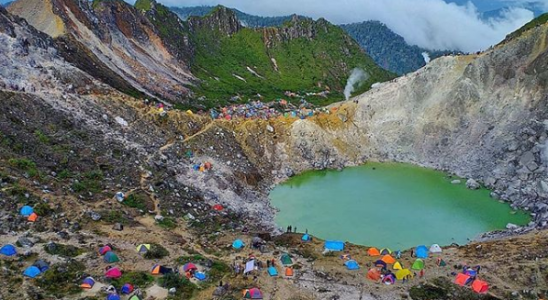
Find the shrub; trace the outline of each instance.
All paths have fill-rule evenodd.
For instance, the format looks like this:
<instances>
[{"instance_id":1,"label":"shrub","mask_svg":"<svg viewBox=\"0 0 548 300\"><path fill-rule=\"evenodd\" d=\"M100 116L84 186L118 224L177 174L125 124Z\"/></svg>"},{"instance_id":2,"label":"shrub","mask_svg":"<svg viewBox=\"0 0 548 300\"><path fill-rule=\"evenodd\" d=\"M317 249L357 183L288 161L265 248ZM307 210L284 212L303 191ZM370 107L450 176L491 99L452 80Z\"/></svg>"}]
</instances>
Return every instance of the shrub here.
<instances>
[{"instance_id":1,"label":"shrub","mask_svg":"<svg viewBox=\"0 0 548 300\"><path fill-rule=\"evenodd\" d=\"M64 297L81 292L79 285L79 281L86 269L84 264L74 260L71 260L64 264L59 264L51 266L42 276L36 280L36 284L48 293L58 298Z\"/></svg>"},{"instance_id":2,"label":"shrub","mask_svg":"<svg viewBox=\"0 0 548 300\"><path fill-rule=\"evenodd\" d=\"M160 245L152 242L150 249L145 253L144 257L147 259L160 259L169 255L169 251L167 249Z\"/></svg>"},{"instance_id":3,"label":"shrub","mask_svg":"<svg viewBox=\"0 0 548 300\"><path fill-rule=\"evenodd\" d=\"M71 245L67 245L55 243L51 243L44 245L44 250L49 254L53 255L57 255L65 257L75 257L85 252L81 249L77 247Z\"/></svg>"},{"instance_id":4,"label":"shrub","mask_svg":"<svg viewBox=\"0 0 548 300\"><path fill-rule=\"evenodd\" d=\"M197 290L197 286L191 282L186 278L181 278L178 274L170 273L165 275L158 280L159 285L167 289L174 288L176 289L176 296L178 296L178 299L188 299L192 298L193 294Z\"/></svg>"},{"instance_id":5,"label":"shrub","mask_svg":"<svg viewBox=\"0 0 548 300\"><path fill-rule=\"evenodd\" d=\"M154 282L154 277L147 272L141 271L131 271L129 272L124 272L122 276L118 279L112 281L112 283L115 287L119 288L126 283L130 283L135 286L142 289L150 286Z\"/></svg>"}]
</instances>

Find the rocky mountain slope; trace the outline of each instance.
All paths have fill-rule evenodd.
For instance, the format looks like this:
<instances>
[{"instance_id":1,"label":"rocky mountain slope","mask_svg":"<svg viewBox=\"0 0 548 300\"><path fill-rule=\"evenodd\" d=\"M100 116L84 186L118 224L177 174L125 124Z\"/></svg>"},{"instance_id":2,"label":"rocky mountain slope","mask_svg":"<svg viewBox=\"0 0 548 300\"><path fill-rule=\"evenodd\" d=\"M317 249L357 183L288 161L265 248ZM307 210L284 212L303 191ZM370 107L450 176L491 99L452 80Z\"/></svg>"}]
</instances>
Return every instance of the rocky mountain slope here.
<instances>
[{"instance_id":1,"label":"rocky mountain slope","mask_svg":"<svg viewBox=\"0 0 548 300\"><path fill-rule=\"evenodd\" d=\"M62 54L69 62L118 89L133 96L154 97L182 107L192 106L202 108L225 104L230 99L245 101L259 94L269 100L284 97L285 92L318 93L328 91L320 96L309 95L309 101L319 103L329 103L341 99L346 80L353 68L363 68L369 73L370 79L362 85L362 92L375 83L390 79L393 75L377 66L343 31L325 21L316 22L306 19L293 20L286 27L255 30L242 27L233 12L221 7L203 18L192 18L185 23L164 6L150 0L138 0L134 7L121 0L74 1L70 0L20 0L9 7L10 12L27 19L30 24L54 38Z\"/></svg>"},{"instance_id":2,"label":"rocky mountain slope","mask_svg":"<svg viewBox=\"0 0 548 300\"><path fill-rule=\"evenodd\" d=\"M501 299L546 297L547 285L546 223L548 219L546 158L548 83L548 23L537 20L518 35L479 55L443 57L414 73L383 84L353 100L328 106L329 111L303 120L295 118L212 120L207 116L171 110L163 114L157 107L118 91L90 71L71 64L58 41L0 7L0 244L15 243L20 254L14 258L1 257L1 298L17 299L105 297L99 290L83 294L77 284L88 275L102 283L120 286L124 280L135 282L149 296L166 297L168 288L176 286L175 297L210 299L220 279L230 284L226 297L241 297L241 290L258 284L269 299L400 299ZM267 194L272 185L298 173L311 169L341 168L370 160L394 160L424 165L477 180L493 189L493 196L534 213L534 220L528 227L509 230L512 235L529 231L528 235L444 249L450 267L439 269L430 261L425 278L388 287L342 271L339 257L321 255L321 241L302 245L299 234L284 235L266 243L266 252L254 251L260 260L276 258L283 252L291 252L297 263L295 278L271 278L263 271L254 282L232 274L228 265L242 258L229 245L237 237L249 243L254 235L275 232ZM464 262L483 265L482 274L492 285L492 295L479 296L451 285L453 267ZM164 276L155 279L148 274L153 263L176 267L188 261L195 262L213 278L203 283ZM106 264L97 253L97 247L111 242L122 259L118 264L126 275L119 282L102 279ZM49 261L51 269L36 279L23 279L22 272L38 258ZM29 222L18 213L22 205L31 205L40 215L38 222ZM163 246L144 258L134 251L138 243L151 243ZM365 266L374 259L363 255L365 248L349 245L349 253ZM304 33L289 26L276 32L279 38ZM193 165L210 162L212 170L196 171ZM121 203L113 197L120 190L128 196ZM412 258L405 251L402 258L408 266ZM222 204L224 211L211 210L213 204ZM224 27L233 33L238 25Z\"/></svg>"}]
</instances>

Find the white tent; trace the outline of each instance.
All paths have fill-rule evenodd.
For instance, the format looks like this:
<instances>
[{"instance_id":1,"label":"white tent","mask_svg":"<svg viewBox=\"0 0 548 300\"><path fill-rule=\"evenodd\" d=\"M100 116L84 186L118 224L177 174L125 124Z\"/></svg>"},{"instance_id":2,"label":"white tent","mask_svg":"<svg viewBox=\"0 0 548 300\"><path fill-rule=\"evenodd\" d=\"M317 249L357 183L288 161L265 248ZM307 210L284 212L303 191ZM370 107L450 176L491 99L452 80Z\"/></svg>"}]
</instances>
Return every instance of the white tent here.
<instances>
[{"instance_id":1,"label":"white tent","mask_svg":"<svg viewBox=\"0 0 548 300\"><path fill-rule=\"evenodd\" d=\"M442 248L437 244L433 244L430 248L429 251L432 253L440 253L442 252Z\"/></svg>"},{"instance_id":2,"label":"white tent","mask_svg":"<svg viewBox=\"0 0 548 300\"><path fill-rule=\"evenodd\" d=\"M255 260L251 260L247 262L246 265L244 272L244 274L246 274L253 271L255 267Z\"/></svg>"}]
</instances>

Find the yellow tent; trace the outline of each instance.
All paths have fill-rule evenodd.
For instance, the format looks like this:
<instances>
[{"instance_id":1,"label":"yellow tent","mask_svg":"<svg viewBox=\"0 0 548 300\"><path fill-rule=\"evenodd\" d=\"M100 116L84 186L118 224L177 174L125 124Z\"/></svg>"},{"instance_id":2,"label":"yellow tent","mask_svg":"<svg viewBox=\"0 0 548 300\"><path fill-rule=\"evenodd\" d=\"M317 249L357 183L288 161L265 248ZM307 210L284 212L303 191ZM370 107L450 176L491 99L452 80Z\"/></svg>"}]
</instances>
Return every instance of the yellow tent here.
<instances>
[{"instance_id":1,"label":"yellow tent","mask_svg":"<svg viewBox=\"0 0 548 300\"><path fill-rule=\"evenodd\" d=\"M139 245L138 245L136 249L138 253L145 253L149 251L151 247L151 245L149 244L141 244Z\"/></svg>"},{"instance_id":2,"label":"yellow tent","mask_svg":"<svg viewBox=\"0 0 548 300\"><path fill-rule=\"evenodd\" d=\"M409 269L401 269L396 272L396 278L399 280L401 280L408 276L414 277L413 276L413 275Z\"/></svg>"},{"instance_id":3,"label":"yellow tent","mask_svg":"<svg viewBox=\"0 0 548 300\"><path fill-rule=\"evenodd\" d=\"M186 113L189 115L193 115L193 112L191 110L187 110Z\"/></svg>"},{"instance_id":4,"label":"yellow tent","mask_svg":"<svg viewBox=\"0 0 548 300\"><path fill-rule=\"evenodd\" d=\"M397 262L393 265L393 269L396 270L401 270L403 269L401 264L399 263L401 262Z\"/></svg>"}]
</instances>

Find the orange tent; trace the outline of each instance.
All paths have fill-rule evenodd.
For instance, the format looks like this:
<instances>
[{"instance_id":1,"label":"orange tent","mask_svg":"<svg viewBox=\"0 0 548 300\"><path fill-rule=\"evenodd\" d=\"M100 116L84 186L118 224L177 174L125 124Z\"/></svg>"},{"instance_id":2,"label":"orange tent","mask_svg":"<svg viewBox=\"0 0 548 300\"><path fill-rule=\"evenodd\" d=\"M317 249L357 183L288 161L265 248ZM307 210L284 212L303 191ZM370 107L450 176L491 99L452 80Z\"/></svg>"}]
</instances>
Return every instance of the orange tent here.
<instances>
[{"instance_id":1,"label":"orange tent","mask_svg":"<svg viewBox=\"0 0 548 300\"><path fill-rule=\"evenodd\" d=\"M28 218L28 221L33 222L35 222L37 220L38 216L37 214L33 212Z\"/></svg>"},{"instance_id":2,"label":"orange tent","mask_svg":"<svg viewBox=\"0 0 548 300\"><path fill-rule=\"evenodd\" d=\"M380 255L380 251L376 248L372 247L374 248L369 248L367 252L369 256L378 256Z\"/></svg>"},{"instance_id":3,"label":"orange tent","mask_svg":"<svg viewBox=\"0 0 548 300\"><path fill-rule=\"evenodd\" d=\"M367 273L367 278L373 281L377 281L380 280L381 276L381 272L377 269L375 268L371 268Z\"/></svg>"},{"instance_id":4,"label":"orange tent","mask_svg":"<svg viewBox=\"0 0 548 300\"><path fill-rule=\"evenodd\" d=\"M383 261L388 264L394 264L396 261L393 257L388 254L386 255L385 255L380 259Z\"/></svg>"},{"instance_id":5,"label":"orange tent","mask_svg":"<svg viewBox=\"0 0 548 300\"><path fill-rule=\"evenodd\" d=\"M154 265L151 271L151 274L155 275L159 275L160 273L160 265L156 264L157 265Z\"/></svg>"},{"instance_id":6,"label":"orange tent","mask_svg":"<svg viewBox=\"0 0 548 300\"><path fill-rule=\"evenodd\" d=\"M293 268L289 267L285 269L285 275L288 277L292 277L294 274Z\"/></svg>"},{"instance_id":7,"label":"orange tent","mask_svg":"<svg viewBox=\"0 0 548 300\"><path fill-rule=\"evenodd\" d=\"M476 279L472 284L472 288L475 292L483 294L483 293L487 293L489 287L487 282Z\"/></svg>"},{"instance_id":8,"label":"orange tent","mask_svg":"<svg viewBox=\"0 0 548 300\"><path fill-rule=\"evenodd\" d=\"M455 279L455 283L461 286L464 286L469 279L470 277L471 276L463 273L459 273L456 277Z\"/></svg>"}]
</instances>

